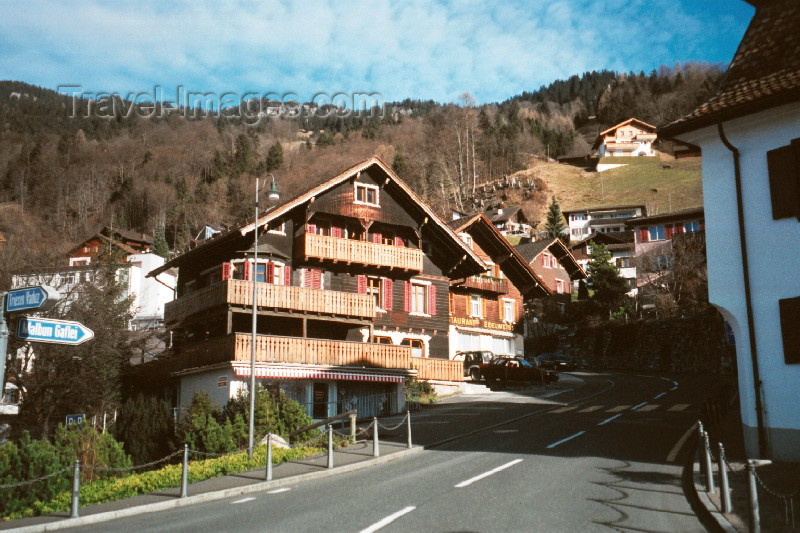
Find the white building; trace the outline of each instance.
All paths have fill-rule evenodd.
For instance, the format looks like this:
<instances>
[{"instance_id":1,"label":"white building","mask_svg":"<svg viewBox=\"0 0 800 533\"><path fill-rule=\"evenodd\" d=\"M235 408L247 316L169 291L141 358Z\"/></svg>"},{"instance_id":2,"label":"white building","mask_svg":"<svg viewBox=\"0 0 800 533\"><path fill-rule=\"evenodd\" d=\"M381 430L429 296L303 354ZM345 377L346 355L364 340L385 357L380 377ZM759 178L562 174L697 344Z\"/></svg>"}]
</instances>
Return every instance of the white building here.
<instances>
[{"instance_id":1,"label":"white building","mask_svg":"<svg viewBox=\"0 0 800 533\"><path fill-rule=\"evenodd\" d=\"M654 156L655 152L652 148L652 143L657 139L655 126L649 124L635 118L631 118L599 133L592 149L597 151L598 156L603 157L638 156Z\"/></svg>"},{"instance_id":2,"label":"white building","mask_svg":"<svg viewBox=\"0 0 800 533\"><path fill-rule=\"evenodd\" d=\"M618 233L626 231L626 220L636 217L646 216L646 207L642 205L621 205L617 206L606 206L582 208L562 211L568 225L570 241L580 241L599 233Z\"/></svg>"},{"instance_id":3,"label":"white building","mask_svg":"<svg viewBox=\"0 0 800 533\"><path fill-rule=\"evenodd\" d=\"M717 93L692 113L666 127L659 134L702 146L703 176L709 292L709 300L721 311L735 334L738 365L739 395L747 456L800 462L800 411L796 403L800 382L800 278L797 273L800 262L800 31L800 4L795 0L749 1L757 10Z\"/></svg>"}]
</instances>

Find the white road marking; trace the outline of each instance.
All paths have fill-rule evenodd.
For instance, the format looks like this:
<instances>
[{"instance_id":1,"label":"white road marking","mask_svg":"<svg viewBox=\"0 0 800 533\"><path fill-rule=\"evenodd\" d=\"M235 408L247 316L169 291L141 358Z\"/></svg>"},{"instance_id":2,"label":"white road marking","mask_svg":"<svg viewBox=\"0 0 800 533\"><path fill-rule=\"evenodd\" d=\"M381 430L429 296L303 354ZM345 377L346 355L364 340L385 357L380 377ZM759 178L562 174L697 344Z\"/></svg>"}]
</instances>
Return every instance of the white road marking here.
<instances>
[{"instance_id":1,"label":"white road marking","mask_svg":"<svg viewBox=\"0 0 800 533\"><path fill-rule=\"evenodd\" d=\"M671 412L683 411L687 409L690 405L691 404L676 404L674 405L667 410Z\"/></svg>"},{"instance_id":2,"label":"white road marking","mask_svg":"<svg viewBox=\"0 0 800 533\"><path fill-rule=\"evenodd\" d=\"M556 414L558 413L562 413L573 410L577 408L577 406L564 406L566 407L561 407L548 412Z\"/></svg>"},{"instance_id":3,"label":"white road marking","mask_svg":"<svg viewBox=\"0 0 800 533\"><path fill-rule=\"evenodd\" d=\"M628 405L620 405L613 408L606 410L608 411L605 412L614 413L620 412L628 409L632 406Z\"/></svg>"},{"instance_id":4,"label":"white road marking","mask_svg":"<svg viewBox=\"0 0 800 533\"><path fill-rule=\"evenodd\" d=\"M597 425L600 426L604 425L622 416L622 412L618 414L614 415L598 423Z\"/></svg>"},{"instance_id":5,"label":"white road marking","mask_svg":"<svg viewBox=\"0 0 800 533\"><path fill-rule=\"evenodd\" d=\"M573 439L587 432L583 430L575 434L556 442L545 447L549 449L550 449L555 447L563 443Z\"/></svg>"},{"instance_id":6,"label":"white road marking","mask_svg":"<svg viewBox=\"0 0 800 533\"><path fill-rule=\"evenodd\" d=\"M232 504L236 504L245 503L251 501L253 501L257 498L253 497L245 497L247 498L242 498L242 499L231 502Z\"/></svg>"},{"instance_id":7,"label":"white road marking","mask_svg":"<svg viewBox=\"0 0 800 533\"><path fill-rule=\"evenodd\" d=\"M473 483L510 467L519 463L523 461L523 459L517 459L515 460L495 468L491 470L457 484L453 487L458 488L462 488L467 486Z\"/></svg>"},{"instance_id":8,"label":"white road marking","mask_svg":"<svg viewBox=\"0 0 800 533\"><path fill-rule=\"evenodd\" d=\"M288 488L280 488L270 491L268 491L268 494L275 494L289 491L292 489Z\"/></svg>"},{"instance_id":9,"label":"white road marking","mask_svg":"<svg viewBox=\"0 0 800 533\"><path fill-rule=\"evenodd\" d=\"M658 399L666 395L666 392L662 392L658 394L652 399Z\"/></svg>"},{"instance_id":10,"label":"white road marking","mask_svg":"<svg viewBox=\"0 0 800 533\"><path fill-rule=\"evenodd\" d=\"M631 410L635 411L644 406L647 405L647 402L643 402L631 408Z\"/></svg>"},{"instance_id":11,"label":"white road marking","mask_svg":"<svg viewBox=\"0 0 800 533\"><path fill-rule=\"evenodd\" d=\"M516 433L520 430L514 429L506 429L504 430L500 429L502 430L497 430L493 431L493 433L498 434L505 434L512 433Z\"/></svg>"},{"instance_id":12,"label":"white road marking","mask_svg":"<svg viewBox=\"0 0 800 533\"><path fill-rule=\"evenodd\" d=\"M666 459L667 462L674 462L680 450L686 441L696 429L697 424L696 423L691 426L677 442L667 456Z\"/></svg>"},{"instance_id":13,"label":"white road marking","mask_svg":"<svg viewBox=\"0 0 800 533\"><path fill-rule=\"evenodd\" d=\"M637 410L640 412L646 412L653 411L659 408L661 404L649 404Z\"/></svg>"},{"instance_id":14,"label":"white road marking","mask_svg":"<svg viewBox=\"0 0 800 533\"><path fill-rule=\"evenodd\" d=\"M586 413L595 411L603 408L603 406L590 406L590 407L577 411L580 413Z\"/></svg>"},{"instance_id":15,"label":"white road marking","mask_svg":"<svg viewBox=\"0 0 800 533\"><path fill-rule=\"evenodd\" d=\"M391 523L397 519L410 512L417 508L413 506L408 506L393 514L388 516L365 529L362 530L361 533L372 533L382 528Z\"/></svg>"}]
</instances>

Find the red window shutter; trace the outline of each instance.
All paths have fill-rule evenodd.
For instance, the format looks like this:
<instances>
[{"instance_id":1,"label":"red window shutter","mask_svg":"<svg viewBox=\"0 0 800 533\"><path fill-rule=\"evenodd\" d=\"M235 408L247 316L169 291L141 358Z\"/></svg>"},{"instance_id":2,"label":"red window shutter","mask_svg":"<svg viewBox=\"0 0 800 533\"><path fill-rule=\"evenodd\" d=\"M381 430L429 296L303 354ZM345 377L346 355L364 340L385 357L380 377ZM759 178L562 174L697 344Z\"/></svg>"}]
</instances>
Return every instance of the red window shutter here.
<instances>
[{"instance_id":1,"label":"red window shutter","mask_svg":"<svg viewBox=\"0 0 800 533\"><path fill-rule=\"evenodd\" d=\"M312 234L316 234L316 225L314 224L307 224L307 228L306 232Z\"/></svg>"},{"instance_id":2,"label":"red window shutter","mask_svg":"<svg viewBox=\"0 0 800 533\"><path fill-rule=\"evenodd\" d=\"M222 280L226 280L230 279L231 275L231 263L229 262L223 262L222 265L222 274L221 278Z\"/></svg>"},{"instance_id":3,"label":"red window shutter","mask_svg":"<svg viewBox=\"0 0 800 533\"><path fill-rule=\"evenodd\" d=\"M436 314L436 287L433 285L428 285L428 314L435 316Z\"/></svg>"},{"instance_id":4,"label":"red window shutter","mask_svg":"<svg viewBox=\"0 0 800 533\"><path fill-rule=\"evenodd\" d=\"M383 282L384 304L384 310L393 310L393 281L390 279L384 279Z\"/></svg>"},{"instance_id":5,"label":"red window shutter","mask_svg":"<svg viewBox=\"0 0 800 533\"><path fill-rule=\"evenodd\" d=\"M284 265L284 285L286 286L290 286L291 284L291 269L289 265Z\"/></svg>"},{"instance_id":6,"label":"red window shutter","mask_svg":"<svg viewBox=\"0 0 800 533\"><path fill-rule=\"evenodd\" d=\"M372 234L373 237L372 242L375 243L382 243L382 234L378 232L376 232Z\"/></svg>"},{"instance_id":7,"label":"red window shutter","mask_svg":"<svg viewBox=\"0 0 800 533\"><path fill-rule=\"evenodd\" d=\"M357 290L358 294L366 294L367 284L367 280L365 275L358 275L356 276L357 280Z\"/></svg>"},{"instance_id":8,"label":"red window shutter","mask_svg":"<svg viewBox=\"0 0 800 533\"><path fill-rule=\"evenodd\" d=\"M645 227L644 228L640 228L640 242L648 242L649 240L649 229Z\"/></svg>"},{"instance_id":9,"label":"red window shutter","mask_svg":"<svg viewBox=\"0 0 800 533\"><path fill-rule=\"evenodd\" d=\"M397 246L404 247L405 245L404 239L398 236L399 237L395 237L395 245Z\"/></svg>"},{"instance_id":10,"label":"red window shutter","mask_svg":"<svg viewBox=\"0 0 800 533\"><path fill-rule=\"evenodd\" d=\"M685 229L683 224L681 223L675 225L674 233L685 233Z\"/></svg>"},{"instance_id":11,"label":"red window shutter","mask_svg":"<svg viewBox=\"0 0 800 533\"><path fill-rule=\"evenodd\" d=\"M245 280L249 280L250 278L249 274L250 270L250 262L246 260L243 264L243 279Z\"/></svg>"},{"instance_id":12,"label":"red window shutter","mask_svg":"<svg viewBox=\"0 0 800 533\"><path fill-rule=\"evenodd\" d=\"M666 225L665 230L665 235L667 240L671 239L674 233L674 226L672 225Z\"/></svg>"},{"instance_id":13,"label":"red window shutter","mask_svg":"<svg viewBox=\"0 0 800 533\"><path fill-rule=\"evenodd\" d=\"M342 234L342 228L336 226L332 226L331 229L331 234L332 236L337 238L341 238Z\"/></svg>"},{"instance_id":14,"label":"red window shutter","mask_svg":"<svg viewBox=\"0 0 800 533\"><path fill-rule=\"evenodd\" d=\"M410 282L406 281L404 283L404 312L411 312L411 286Z\"/></svg>"},{"instance_id":15,"label":"red window shutter","mask_svg":"<svg viewBox=\"0 0 800 533\"><path fill-rule=\"evenodd\" d=\"M312 288L317 289L321 289L322 285L322 271L318 269L312 269Z\"/></svg>"},{"instance_id":16,"label":"red window shutter","mask_svg":"<svg viewBox=\"0 0 800 533\"><path fill-rule=\"evenodd\" d=\"M275 283L274 275L275 273L275 264L271 261L267 263L266 268L266 282L269 283Z\"/></svg>"},{"instance_id":17,"label":"red window shutter","mask_svg":"<svg viewBox=\"0 0 800 533\"><path fill-rule=\"evenodd\" d=\"M543 267L547 267L548 266L548 262L547 258L545 254L543 254L539 257L541 257L541 263Z\"/></svg>"},{"instance_id":18,"label":"red window shutter","mask_svg":"<svg viewBox=\"0 0 800 533\"><path fill-rule=\"evenodd\" d=\"M705 225L703 221L701 221L699 225L700 231L704 231L705 229Z\"/></svg>"}]
</instances>

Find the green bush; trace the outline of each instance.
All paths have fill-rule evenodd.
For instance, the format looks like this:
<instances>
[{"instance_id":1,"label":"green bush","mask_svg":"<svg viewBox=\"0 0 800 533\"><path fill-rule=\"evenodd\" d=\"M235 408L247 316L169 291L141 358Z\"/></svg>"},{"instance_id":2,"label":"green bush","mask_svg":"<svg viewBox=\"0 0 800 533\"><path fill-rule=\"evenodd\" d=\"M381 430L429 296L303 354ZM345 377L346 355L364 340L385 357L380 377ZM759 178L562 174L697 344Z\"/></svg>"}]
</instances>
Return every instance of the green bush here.
<instances>
[{"instance_id":1,"label":"green bush","mask_svg":"<svg viewBox=\"0 0 800 533\"><path fill-rule=\"evenodd\" d=\"M158 470L137 473L118 478L99 480L81 485L80 496L81 506L99 504L180 486L182 465L178 464L166 466ZM244 452L217 458L189 462L189 482L197 482L214 477L250 470L263 468L266 460L266 446L256 446L252 459ZM52 497L33 502L27 508L3 509L3 517L13 519L66 511L70 509L71 495L70 489L63 489ZM273 465L300 459L320 453L321 449L304 447L291 449L273 448Z\"/></svg>"},{"instance_id":2,"label":"green bush","mask_svg":"<svg viewBox=\"0 0 800 533\"><path fill-rule=\"evenodd\" d=\"M259 388L256 395L254 433L256 441L261 440L268 432L286 437L293 432L310 425L314 422L307 414L302 405L286 396L281 392L274 393L264 388ZM236 428L239 418L245 429L243 442L239 442L240 448L247 445L249 413L249 394L240 391L238 396L230 400L223 412L223 417L232 422ZM305 441L315 438L320 434L320 430L312 430L296 436L294 440Z\"/></svg>"},{"instance_id":3,"label":"green bush","mask_svg":"<svg viewBox=\"0 0 800 533\"><path fill-rule=\"evenodd\" d=\"M433 386L428 381L421 381L415 376L410 376L405 379L405 393L406 401L412 403L428 404L437 402L437 394Z\"/></svg>"},{"instance_id":4,"label":"green bush","mask_svg":"<svg viewBox=\"0 0 800 533\"><path fill-rule=\"evenodd\" d=\"M116 438L123 443L125 450L129 453L134 464L143 464L164 457L177 448L180 444L176 438L171 406L165 400L140 395L129 399L124 403L119 417L116 423L115 432Z\"/></svg>"}]
</instances>

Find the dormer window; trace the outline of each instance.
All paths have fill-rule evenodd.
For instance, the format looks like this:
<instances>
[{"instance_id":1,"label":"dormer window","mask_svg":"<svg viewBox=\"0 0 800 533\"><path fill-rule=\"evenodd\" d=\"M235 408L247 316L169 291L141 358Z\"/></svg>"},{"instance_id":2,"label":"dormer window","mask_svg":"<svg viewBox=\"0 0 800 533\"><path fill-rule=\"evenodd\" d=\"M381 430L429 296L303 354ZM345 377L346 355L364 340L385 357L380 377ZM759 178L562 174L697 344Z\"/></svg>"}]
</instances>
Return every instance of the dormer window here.
<instances>
[{"instance_id":1,"label":"dormer window","mask_svg":"<svg viewBox=\"0 0 800 533\"><path fill-rule=\"evenodd\" d=\"M355 188L354 203L379 207L379 190L378 186L364 183L354 183Z\"/></svg>"}]
</instances>

